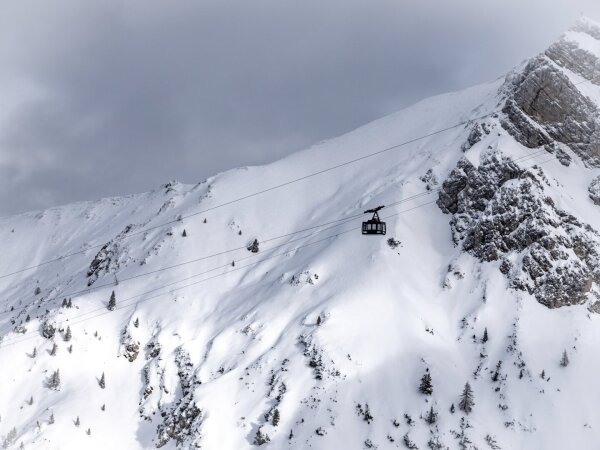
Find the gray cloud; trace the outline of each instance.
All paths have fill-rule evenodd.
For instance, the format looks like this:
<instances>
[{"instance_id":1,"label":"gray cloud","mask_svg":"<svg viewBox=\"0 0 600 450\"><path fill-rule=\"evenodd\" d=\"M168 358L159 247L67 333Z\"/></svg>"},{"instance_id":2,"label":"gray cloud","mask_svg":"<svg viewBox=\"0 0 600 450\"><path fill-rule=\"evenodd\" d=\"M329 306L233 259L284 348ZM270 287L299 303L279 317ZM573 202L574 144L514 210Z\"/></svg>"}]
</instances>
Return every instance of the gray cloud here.
<instances>
[{"instance_id":1,"label":"gray cloud","mask_svg":"<svg viewBox=\"0 0 600 450\"><path fill-rule=\"evenodd\" d=\"M404 0L361 1L357 0L303 1L260 0L253 2L221 0L161 2L157 0L142 2L57 0L48 2L5 2L0 7L0 97L5 105L0 114L0 216L72 201L148 190L171 178L194 183L216 172L235 166L268 162L324 138L335 136L430 95L462 88L500 76L523 59L542 51L583 12L600 20L600 5L595 1L509 0L493 2L474 0L411 2Z\"/></svg>"}]
</instances>

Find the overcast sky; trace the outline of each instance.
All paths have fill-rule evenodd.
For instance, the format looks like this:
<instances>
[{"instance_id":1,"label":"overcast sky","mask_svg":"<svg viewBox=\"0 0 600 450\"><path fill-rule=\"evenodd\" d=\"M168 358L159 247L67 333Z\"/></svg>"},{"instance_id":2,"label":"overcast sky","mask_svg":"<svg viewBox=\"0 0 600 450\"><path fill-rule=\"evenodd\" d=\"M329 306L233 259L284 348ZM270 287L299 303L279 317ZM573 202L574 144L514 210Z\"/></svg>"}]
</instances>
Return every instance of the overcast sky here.
<instances>
[{"instance_id":1,"label":"overcast sky","mask_svg":"<svg viewBox=\"0 0 600 450\"><path fill-rule=\"evenodd\" d=\"M137 1L25 0L0 3L0 216L86 199L146 191L174 178L192 184L227 168L266 163L323 139L339 135L428 96L495 79L526 58L540 53L582 14L600 21L600 0L259 0Z\"/></svg>"}]
</instances>

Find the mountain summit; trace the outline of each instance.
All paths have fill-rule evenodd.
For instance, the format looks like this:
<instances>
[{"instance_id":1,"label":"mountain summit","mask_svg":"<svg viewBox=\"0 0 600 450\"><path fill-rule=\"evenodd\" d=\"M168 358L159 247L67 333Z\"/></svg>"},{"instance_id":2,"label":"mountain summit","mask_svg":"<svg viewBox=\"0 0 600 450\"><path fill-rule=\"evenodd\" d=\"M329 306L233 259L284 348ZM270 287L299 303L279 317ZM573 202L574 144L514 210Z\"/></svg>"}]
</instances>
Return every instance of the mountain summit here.
<instances>
[{"instance_id":1,"label":"mountain summit","mask_svg":"<svg viewBox=\"0 0 600 450\"><path fill-rule=\"evenodd\" d=\"M0 299L0 442L7 448L72 449L92 448L315 449L438 449L595 448L600 427L597 344L600 340L600 26L584 18L545 51L495 82L428 99L335 139L320 144L269 165L231 170L192 186L173 181L145 194L74 204L0 220ZM379 214L387 224L387 236L361 236L362 211L387 204Z\"/></svg>"}]
</instances>

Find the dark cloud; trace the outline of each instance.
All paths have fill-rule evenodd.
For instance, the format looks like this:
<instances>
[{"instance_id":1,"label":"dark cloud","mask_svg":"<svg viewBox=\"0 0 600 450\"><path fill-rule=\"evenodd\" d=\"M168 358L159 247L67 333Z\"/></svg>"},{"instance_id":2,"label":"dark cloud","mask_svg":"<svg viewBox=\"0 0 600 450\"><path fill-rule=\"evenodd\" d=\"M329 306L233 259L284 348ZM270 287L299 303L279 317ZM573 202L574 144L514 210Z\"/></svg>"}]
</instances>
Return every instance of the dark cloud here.
<instances>
[{"instance_id":1,"label":"dark cloud","mask_svg":"<svg viewBox=\"0 0 600 450\"><path fill-rule=\"evenodd\" d=\"M600 5L595 1L510 0L491 2L471 0L412 2L404 0L359 0L302 1L259 0L252 2L220 0L162 2L157 0L143 2L58 0L54 2L4 2L0 7L0 97L5 105L0 113L0 215L73 201L147 190L171 178L193 183L228 167L268 162L324 138L335 136L427 96L464 87L498 77L525 58L540 52L582 13L600 19Z\"/></svg>"}]
</instances>

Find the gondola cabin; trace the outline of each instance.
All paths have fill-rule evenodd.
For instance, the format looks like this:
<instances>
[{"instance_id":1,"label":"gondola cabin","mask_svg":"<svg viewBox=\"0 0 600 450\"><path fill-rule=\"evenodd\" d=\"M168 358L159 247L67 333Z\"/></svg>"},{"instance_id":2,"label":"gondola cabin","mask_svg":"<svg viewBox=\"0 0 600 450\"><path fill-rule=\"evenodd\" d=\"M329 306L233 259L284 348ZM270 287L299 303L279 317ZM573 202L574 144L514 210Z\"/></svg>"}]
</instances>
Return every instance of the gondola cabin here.
<instances>
[{"instance_id":1,"label":"gondola cabin","mask_svg":"<svg viewBox=\"0 0 600 450\"><path fill-rule=\"evenodd\" d=\"M372 213L373 217L369 220L362 223L362 235L386 235L386 223L380 220L378 213L385 206L379 206L368 210L363 213L367 214Z\"/></svg>"}]
</instances>

